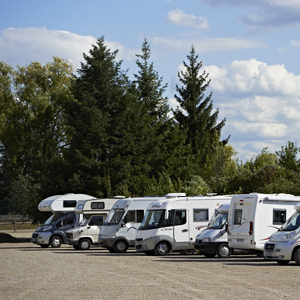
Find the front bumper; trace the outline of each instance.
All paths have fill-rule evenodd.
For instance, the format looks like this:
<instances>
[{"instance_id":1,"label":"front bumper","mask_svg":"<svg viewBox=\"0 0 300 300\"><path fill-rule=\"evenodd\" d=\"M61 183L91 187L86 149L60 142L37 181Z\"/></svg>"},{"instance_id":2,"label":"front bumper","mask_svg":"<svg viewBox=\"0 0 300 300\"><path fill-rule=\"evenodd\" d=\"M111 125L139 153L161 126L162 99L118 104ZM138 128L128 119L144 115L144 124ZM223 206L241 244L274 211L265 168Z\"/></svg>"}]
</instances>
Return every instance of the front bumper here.
<instances>
[{"instance_id":1,"label":"front bumper","mask_svg":"<svg viewBox=\"0 0 300 300\"><path fill-rule=\"evenodd\" d=\"M286 242L274 243L270 242L266 243L264 249L264 258L268 260L286 260L290 261L294 258L292 258L292 254L294 247L295 246L292 246L290 241Z\"/></svg>"},{"instance_id":2,"label":"front bumper","mask_svg":"<svg viewBox=\"0 0 300 300\"><path fill-rule=\"evenodd\" d=\"M194 244L194 248L195 248L197 253L201 255L210 254L216 254L218 245L221 243L217 242L197 242L197 240Z\"/></svg>"},{"instance_id":3,"label":"front bumper","mask_svg":"<svg viewBox=\"0 0 300 300\"><path fill-rule=\"evenodd\" d=\"M47 245L49 244L50 238L52 234L52 232L48 232L50 231L46 232L35 232L33 233L31 238L31 242L38 245L43 245L41 244Z\"/></svg>"}]
</instances>

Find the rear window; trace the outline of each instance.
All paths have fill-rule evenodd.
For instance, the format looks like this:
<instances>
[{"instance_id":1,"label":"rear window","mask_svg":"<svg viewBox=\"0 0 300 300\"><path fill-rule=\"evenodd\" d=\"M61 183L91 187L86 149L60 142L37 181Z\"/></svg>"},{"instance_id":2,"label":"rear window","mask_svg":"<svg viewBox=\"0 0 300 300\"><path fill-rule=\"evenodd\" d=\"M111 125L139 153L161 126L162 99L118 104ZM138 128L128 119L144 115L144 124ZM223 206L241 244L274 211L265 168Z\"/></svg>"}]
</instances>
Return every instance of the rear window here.
<instances>
[{"instance_id":1,"label":"rear window","mask_svg":"<svg viewBox=\"0 0 300 300\"><path fill-rule=\"evenodd\" d=\"M242 219L242 209L237 209L235 210L234 219L234 225L241 225Z\"/></svg>"}]
</instances>

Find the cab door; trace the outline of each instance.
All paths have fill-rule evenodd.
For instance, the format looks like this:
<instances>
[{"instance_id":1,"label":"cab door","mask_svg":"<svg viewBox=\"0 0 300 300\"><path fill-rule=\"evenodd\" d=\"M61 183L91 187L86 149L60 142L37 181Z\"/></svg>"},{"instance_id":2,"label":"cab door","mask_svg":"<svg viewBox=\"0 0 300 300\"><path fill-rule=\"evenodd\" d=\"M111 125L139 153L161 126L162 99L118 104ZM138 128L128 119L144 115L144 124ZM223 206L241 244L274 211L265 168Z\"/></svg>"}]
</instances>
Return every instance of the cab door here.
<instances>
[{"instance_id":1,"label":"cab door","mask_svg":"<svg viewBox=\"0 0 300 300\"><path fill-rule=\"evenodd\" d=\"M175 210L174 224L174 228L173 232L174 236L174 243L175 247L188 246L189 244L190 233L188 223L189 225L188 219L188 215L186 210Z\"/></svg>"},{"instance_id":2,"label":"cab door","mask_svg":"<svg viewBox=\"0 0 300 300\"><path fill-rule=\"evenodd\" d=\"M96 215L91 217L88 224L87 229L85 233L86 235L91 237L92 238L94 243L96 243L98 242L98 238L100 231L101 226L102 226L106 216L107 215L104 214L100 215Z\"/></svg>"}]
</instances>

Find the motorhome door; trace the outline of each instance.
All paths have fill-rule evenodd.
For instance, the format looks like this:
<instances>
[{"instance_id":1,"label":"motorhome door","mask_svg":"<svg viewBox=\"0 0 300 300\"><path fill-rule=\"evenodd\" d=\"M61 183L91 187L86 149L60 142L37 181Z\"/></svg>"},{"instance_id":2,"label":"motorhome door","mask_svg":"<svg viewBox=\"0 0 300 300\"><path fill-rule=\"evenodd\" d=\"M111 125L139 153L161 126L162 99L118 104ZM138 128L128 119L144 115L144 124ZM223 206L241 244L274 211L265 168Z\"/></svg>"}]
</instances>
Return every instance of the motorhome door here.
<instances>
[{"instance_id":1,"label":"motorhome door","mask_svg":"<svg viewBox=\"0 0 300 300\"><path fill-rule=\"evenodd\" d=\"M173 229L174 237L174 243L175 247L184 246L188 246L189 244L189 235L190 237L189 228L188 215L186 210L175 210L174 225L174 231Z\"/></svg>"}]
</instances>

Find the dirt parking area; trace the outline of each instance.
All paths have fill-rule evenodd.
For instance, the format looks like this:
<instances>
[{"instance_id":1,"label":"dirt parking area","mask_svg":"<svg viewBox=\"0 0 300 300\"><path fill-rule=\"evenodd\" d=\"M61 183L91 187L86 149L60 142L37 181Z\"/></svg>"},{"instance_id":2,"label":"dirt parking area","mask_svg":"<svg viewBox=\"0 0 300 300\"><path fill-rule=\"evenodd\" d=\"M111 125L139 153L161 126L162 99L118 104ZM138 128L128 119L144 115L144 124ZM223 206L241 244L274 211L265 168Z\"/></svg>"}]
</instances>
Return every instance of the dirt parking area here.
<instances>
[{"instance_id":1,"label":"dirt parking area","mask_svg":"<svg viewBox=\"0 0 300 300\"><path fill-rule=\"evenodd\" d=\"M113 254L102 248L94 247L87 251L77 251L67 244L58 249L51 248L43 249L36 245L26 242L16 244L8 243L0 243L0 299L124 299L240 299L299 299L300 286L299 281L300 268L293 262L286 266L280 266L275 262L269 262L255 256L233 256L228 259L208 259L195 254L187 255L172 254L166 257L148 256L130 250L124 254Z\"/></svg>"}]
</instances>

